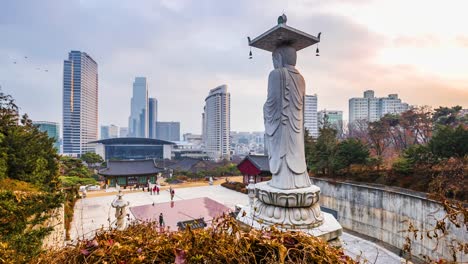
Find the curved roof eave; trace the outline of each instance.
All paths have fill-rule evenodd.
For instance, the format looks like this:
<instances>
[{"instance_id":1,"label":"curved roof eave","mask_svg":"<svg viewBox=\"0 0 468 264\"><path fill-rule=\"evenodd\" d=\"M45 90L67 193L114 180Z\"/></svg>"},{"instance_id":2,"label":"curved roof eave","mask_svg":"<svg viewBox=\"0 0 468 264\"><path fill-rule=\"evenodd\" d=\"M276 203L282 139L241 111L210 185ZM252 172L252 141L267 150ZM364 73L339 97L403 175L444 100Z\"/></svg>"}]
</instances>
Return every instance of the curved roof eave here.
<instances>
[{"instance_id":1,"label":"curved roof eave","mask_svg":"<svg viewBox=\"0 0 468 264\"><path fill-rule=\"evenodd\" d=\"M147 138L126 137L116 138L103 139L95 141L87 142L90 143L98 143L106 145L122 144L127 145L135 145L137 144L142 145L140 144L147 145L175 145L175 143L169 141L157 139Z\"/></svg>"}]
</instances>

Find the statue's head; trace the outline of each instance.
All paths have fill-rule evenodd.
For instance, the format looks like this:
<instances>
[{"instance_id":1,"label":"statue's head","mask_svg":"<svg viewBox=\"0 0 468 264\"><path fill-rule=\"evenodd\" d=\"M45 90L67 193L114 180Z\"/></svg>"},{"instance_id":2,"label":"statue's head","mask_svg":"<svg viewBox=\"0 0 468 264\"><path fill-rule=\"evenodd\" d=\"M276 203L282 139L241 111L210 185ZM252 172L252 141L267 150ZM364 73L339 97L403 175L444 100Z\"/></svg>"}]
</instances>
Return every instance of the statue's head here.
<instances>
[{"instance_id":1,"label":"statue's head","mask_svg":"<svg viewBox=\"0 0 468 264\"><path fill-rule=\"evenodd\" d=\"M296 65L297 55L296 50L292 47L288 45L284 45L276 48L272 53L273 61L274 68L278 68L283 67L286 65L290 65L294 66Z\"/></svg>"}]
</instances>

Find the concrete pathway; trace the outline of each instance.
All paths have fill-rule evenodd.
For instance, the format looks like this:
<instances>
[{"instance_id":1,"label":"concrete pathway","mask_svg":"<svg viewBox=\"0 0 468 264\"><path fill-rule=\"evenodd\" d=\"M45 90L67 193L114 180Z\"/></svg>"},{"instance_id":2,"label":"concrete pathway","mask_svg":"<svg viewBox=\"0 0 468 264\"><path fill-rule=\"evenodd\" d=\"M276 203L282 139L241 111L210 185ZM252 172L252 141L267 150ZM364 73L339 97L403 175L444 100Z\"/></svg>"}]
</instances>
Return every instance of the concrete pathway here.
<instances>
[{"instance_id":1,"label":"concrete pathway","mask_svg":"<svg viewBox=\"0 0 468 264\"><path fill-rule=\"evenodd\" d=\"M88 198L78 200L75 206L74 220L71 224L70 235L73 241L77 239L92 237L95 231L101 228L106 229L115 223L115 211L111 206L112 201L117 198L114 194L109 196L104 196ZM402 263L402 259L395 254L371 242L347 233L343 233L342 240L345 253L363 263L391 264L396 263ZM176 188L174 202L178 201L203 197L208 197L232 209L238 204L244 205L249 203L247 195L227 189L219 185L209 186L183 188ZM165 190L158 195L151 195L147 192L130 193L124 194L124 199L130 202L130 207L134 206L149 205L155 204L155 208L157 208L157 204L162 203L170 202L170 196L169 191ZM130 220L135 218L128 209Z\"/></svg>"}]
</instances>

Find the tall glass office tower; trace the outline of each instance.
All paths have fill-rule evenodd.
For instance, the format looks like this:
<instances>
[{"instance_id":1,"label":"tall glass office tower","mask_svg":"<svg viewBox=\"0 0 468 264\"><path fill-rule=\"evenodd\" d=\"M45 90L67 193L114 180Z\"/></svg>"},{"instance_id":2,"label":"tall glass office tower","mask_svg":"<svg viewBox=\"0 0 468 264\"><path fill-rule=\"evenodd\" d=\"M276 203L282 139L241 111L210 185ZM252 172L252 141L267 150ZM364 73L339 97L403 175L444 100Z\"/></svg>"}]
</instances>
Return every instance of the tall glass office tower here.
<instances>
[{"instance_id":1,"label":"tall glass office tower","mask_svg":"<svg viewBox=\"0 0 468 264\"><path fill-rule=\"evenodd\" d=\"M63 153L75 156L79 156L84 153L89 152L94 152L94 145L87 143L98 139L98 65L89 55L84 52L78 51L70 51L68 60L64 60L63 85Z\"/></svg>"},{"instance_id":2,"label":"tall glass office tower","mask_svg":"<svg viewBox=\"0 0 468 264\"><path fill-rule=\"evenodd\" d=\"M157 116L158 112L158 102L156 98L149 98L149 105L148 103L149 113L148 117L149 119L149 138L157 139L156 138L156 124L158 120Z\"/></svg>"},{"instance_id":3,"label":"tall glass office tower","mask_svg":"<svg viewBox=\"0 0 468 264\"><path fill-rule=\"evenodd\" d=\"M140 137L147 138L149 133L148 118L148 89L146 77L136 77L133 86L133 95L131 99L131 113L129 119L129 132L128 130L129 137Z\"/></svg>"}]
</instances>

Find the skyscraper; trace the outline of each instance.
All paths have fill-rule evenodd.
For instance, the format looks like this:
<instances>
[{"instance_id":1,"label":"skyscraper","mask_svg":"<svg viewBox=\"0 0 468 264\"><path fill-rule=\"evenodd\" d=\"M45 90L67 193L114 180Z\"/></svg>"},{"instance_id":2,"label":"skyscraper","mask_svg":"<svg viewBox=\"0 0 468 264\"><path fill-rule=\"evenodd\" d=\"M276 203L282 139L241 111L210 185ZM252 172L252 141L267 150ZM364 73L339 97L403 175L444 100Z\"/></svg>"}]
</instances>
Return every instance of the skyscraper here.
<instances>
[{"instance_id":1,"label":"skyscraper","mask_svg":"<svg viewBox=\"0 0 468 264\"><path fill-rule=\"evenodd\" d=\"M180 141L180 122L157 122L156 127L156 138L158 139L170 141Z\"/></svg>"},{"instance_id":2,"label":"skyscraper","mask_svg":"<svg viewBox=\"0 0 468 264\"><path fill-rule=\"evenodd\" d=\"M46 132L49 137L54 139L55 140L54 147L56 148L57 152L60 152L60 128L59 124L55 122L41 121L33 121L33 125L37 126L40 131L45 132Z\"/></svg>"},{"instance_id":3,"label":"skyscraper","mask_svg":"<svg viewBox=\"0 0 468 264\"><path fill-rule=\"evenodd\" d=\"M63 153L73 155L79 156L84 153L94 151L94 145L87 143L98 139L98 65L89 55L84 52L78 51L70 51L68 60L64 60L63 83Z\"/></svg>"},{"instance_id":4,"label":"skyscraper","mask_svg":"<svg viewBox=\"0 0 468 264\"><path fill-rule=\"evenodd\" d=\"M129 126L128 137L148 137L148 87L146 77L136 77L133 86L133 95L131 99L131 113L129 119Z\"/></svg>"},{"instance_id":5,"label":"skyscraper","mask_svg":"<svg viewBox=\"0 0 468 264\"><path fill-rule=\"evenodd\" d=\"M404 103L399 99L397 94L391 94L387 97L378 98L374 96L374 90L368 90L364 92L364 98L353 98L349 99L349 123L351 124L356 121L361 120L371 122L379 120L380 118L389 113L393 114L397 114L408 110L410 106L406 103Z\"/></svg>"},{"instance_id":6,"label":"skyscraper","mask_svg":"<svg viewBox=\"0 0 468 264\"><path fill-rule=\"evenodd\" d=\"M318 137L318 128L317 107L317 95L305 95L304 100L304 128L308 130L309 134L313 137Z\"/></svg>"},{"instance_id":7,"label":"skyscraper","mask_svg":"<svg viewBox=\"0 0 468 264\"><path fill-rule=\"evenodd\" d=\"M156 98L149 98L148 108L149 110L149 116L148 114L149 120L149 137L152 138L156 139L156 125L158 118L157 119L158 111L158 102Z\"/></svg>"},{"instance_id":8,"label":"skyscraper","mask_svg":"<svg viewBox=\"0 0 468 264\"><path fill-rule=\"evenodd\" d=\"M203 120L203 135L205 150L209 156L211 158L215 160L230 159L230 95L227 90L227 85L222 85L211 90L205 100L204 115L202 115Z\"/></svg>"},{"instance_id":9,"label":"skyscraper","mask_svg":"<svg viewBox=\"0 0 468 264\"><path fill-rule=\"evenodd\" d=\"M100 133L100 139L108 139L109 137L109 126L101 126Z\"/></svg>"},{"instance_id":10,"label":"skyscraper","mask_svg":"<svg viewBox=\"0 0 468 264\"><path fill-rule=\"evenodd\" d=\"M101 132L100 139L117 138L119 137L119 127L115 125L112 124L108 126L101 126Z\"/></svg>"}]
</instances>

